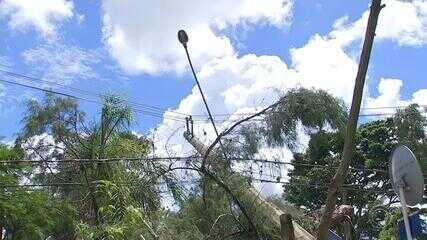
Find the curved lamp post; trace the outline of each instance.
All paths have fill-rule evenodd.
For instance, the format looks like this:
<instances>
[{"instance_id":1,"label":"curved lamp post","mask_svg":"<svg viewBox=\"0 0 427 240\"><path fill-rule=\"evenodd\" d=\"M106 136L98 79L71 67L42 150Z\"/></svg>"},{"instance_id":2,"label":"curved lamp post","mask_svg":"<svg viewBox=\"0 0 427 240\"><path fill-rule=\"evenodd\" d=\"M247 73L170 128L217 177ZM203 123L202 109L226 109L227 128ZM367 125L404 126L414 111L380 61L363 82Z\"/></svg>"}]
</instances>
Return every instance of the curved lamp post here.
<instances>
[{"instance_id":1,"label":"curved lamp post","mask_svg":"<svg viewBox=\"0 0 427 240\"><path fill-rule=\"evenodd\" d=\"M208 113L209 118L213 126L216 136L219 137L219 134L213 118L210 109L208 105L202 89L199 82L195 71L191 60L187 46L188 41L189 39L187 33L183 30L179 30L178 33L178 39L180 43L181 43L185 50L188 61L195 80L203 100L205 106ZM225 148L222 143L219 139L219 143L224 156L227 161L228 159L226 153Z\"/></svg>"}]
</instances>

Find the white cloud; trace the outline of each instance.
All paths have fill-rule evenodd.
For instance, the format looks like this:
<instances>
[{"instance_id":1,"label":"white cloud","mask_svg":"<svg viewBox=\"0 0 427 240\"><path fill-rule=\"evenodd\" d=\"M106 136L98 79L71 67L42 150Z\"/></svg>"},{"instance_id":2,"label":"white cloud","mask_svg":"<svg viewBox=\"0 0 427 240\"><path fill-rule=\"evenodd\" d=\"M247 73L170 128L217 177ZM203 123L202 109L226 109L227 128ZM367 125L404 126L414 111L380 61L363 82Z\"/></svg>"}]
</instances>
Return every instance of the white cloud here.
<instances>
[{"instance_id":1,"label":"white cloud","mask_svg":"<svg viewBox=\"0 0 427 240\"><path fill-rule=\"evenodd\" d=\"M214 60L204 66L199 73L200 80L210 106L213 113L240 112L253 112L257 106L271 103L278 95L275 89L284 89L291 86L296 83L296 73L288 69L287 65L281 61L278 57L272 56L264 56L260 57L253 55L246 55L240 58L233 56ZM191 94L184 98L178 106L177 111L196 115L199 114L205 114L204 106L201 100L198 89L194 87ZM159 143L160 146L164 146L171 133L182 124L174 121L166 119L159 127L155 135L164 141ZM180 134L175 134L169 141L175 149L175 153L181 154L189 149L185 143L180 130ZM211 139L214 135L211 124L207 123L196 122L195 131L196 135L203 138L205 131L207 134L207 139Z\"/></svg>"},{"instance_id":2,"label":"white cloud","mask_svg":"<svg viewBox=\"0 0 427 240\"><path fill-rule=\"evenodd\" d=\"M364 112L368 113L373 112L379 112L375 108L389 107L400 106L407 106L414 103L424 106L427 106L427 89L419 89L412 94L411 98L407 99L403 99L401 95L401 89L403 85L403 81L399 79L392 79L382 78L378 86L378 90L379 94L375 97L368 96L366 99L366 108L373 108L373 110L368 110ZM381 109L381 113L387 113L391 114L395 113L396 109L392 108Z\"/></svg>"},{"instance_id":3,"label":"white cloud","mask_svg":"<svg viewBox=\"0 0 427 240\"><path fill-rule=\"evenodd\" d=\"M357 62L350 56L346 52L343 47L337 44L337 39L330 36L322 37L324 36L315 35L306 45L301 48L291 50L292 65L298 73L298 80L301 86L306 87L311 87L323 89L338 97L343 98L346 103L349 103L351 99L355 77L357 72Z\"/></svg>"},{"instance_id":4,"label":"white cloud","mask_svg":"<svg viewBox=\"0 0 427 240\"><path fill-rule=\"evenodd\" d=\"M294 66L291 68L277 56L258 56L251 54L245 55L241 57L233 56L213 60L204 66L199 73L202 87L206 93L207 99L213 113L236 113L229 119L225 117L226 123L219 128L225 127L231 121L239 118L238 114L256 111L278 99L279 95L291 88L298 87L304 87L309 88L313 87L327 90L335 96L350 99L357 65L346 55L342 49L336 49L325 39L319 36L312 39L307 45L300 49L294 49L291 54ZM175 134L172 138L168 138L174 130L183 125L167 118L157 129L156 136L160 139L168 139L172 149L179 155L191 149L185 142L181 134ZM201 100L199 90L195 86L191 93L181 101L176 111L194 115L205 114L204 106ZM215 135L209 122L199 123L195 128L196 134L208 142ZM163 147L167 142L163 141L158 144ZM207 137L204 137L204 132L207 132ZM174 114L169 112L165 115Z\"/></svg>"},{"instance_id":5,"label":"white cloud","mask_svg":"<svg viewBox=\"0 0 427 240\"><path fill-rule=\"evenodd\" d=\"M316 34L302 47L290 50L290 65L276 56L258 56L251 54L240 56L234 54L215 58L203 65L198 73L209 104L213 113L231 113L254 112L256 107L265 106L277 99L279 92L286 92L288 88L299 87L311 87L323 89L350 104L357 70L357 56L353 56L351 52L360 45L366 25L367 13L366 11L361 18L352 23L347 23L348 17L343 17L335 22L333 31L323 36ZM391 16L399 18L399 8L415 9L418 14L410 17L422 23L427 15L421 6L425 4L417 0L412 3L396 3L392 0L386 1L387 7L382 11L383 16L378 27L378 40L392 40L401 45L417 46L425 41L423 35L424 25L418 25L407 19L399 23L392 24ZM392 106L414 102L422 103L427 97L427 90L420 90L414 93L411 99L403 99L399 96L403 81L395 79L382 79L379 85L379 97L367 97L366 107L385 106ZM174 150L172 154L182 155L192 149L185 141L180 130L171 137L171 132L185 125L166 118L157 128L156 135L160 140L158 147L166 143L163 139L168 139L169 148ZM205 113L198 89L194 87L189 95L182 99L176 111L194 115ZM202 139L206 144L212 141L214 134L210 122L206 121L195 126L195 135ZM236 115L226 119L225 124L218 124L220 129L224 129L231 119L240 118ZM401 17L405 17L408 12L404 10ZM174 114L169 111L166 115ZM369 94L369 90L365 92Z\"/></svg>"},{"instance_id":6,"label":"white cloud","mask_svg":"<svg viewBox=\"0 0 427 240\"><path fill-rule=\"evenodd\" d=\"M368 12L365 12L361 18L353 23L346 23L348 17L341 18L336 21L332 32L324 36L314 35L305 46L295 49L291 49L291 68L279 58L274 56L256 56L251 54L240 57L233 55L215 59L204 65L199 74L204 89L208 97L208 102L215 113L247 111L259 105L266 105L278 97L275 88L285 92L287 88L298 87L312 87L326 90L335 96L343 99L348 105L351 99L357 68L357 61L346 50L351 44L362 39L365 27ZM387 6L382 13L383 19L378 28L378 38L396 40L400 44L412 44L416 41L407 42L408 36L414 36L421 40L422 36L412 33L421 33L423 27L415 28L411 21L404 21L400 24L389 24L392 15L399 13L398 8L402 7L414 10L418 12L424 12L420 6L425 6L417 0L413 3L398 3L391 0L386 2ZM198 90L194 88L191 94L183 99L176 111L192 114L203 114L204 110ZM393 101L395 94L399 92L394 82L380 83L380 90L381 96L375 100L375 105L388 106L394 106ZM160 125L159 132L175 129L175 122L166 119L164 124ZM183 140L179 134L176 139L180 146L175 148L181 151ZM205 129L211 129L211 125L207 124L198 127ZM422 21L425 15L415 15L418 21ZM370 102L368 107L374 106L374 102ZM213 132L207 131L209 136L213 136ZM398 30L408 28L408 32ZM394 84L394 88L388 87Z\"/></svg>"},{"instance_id":7,"label":"white cloud","mask_svg":"<svg viewBox=\"0 0 427 240\"><path fill-rule=\"evenodd\" d=\"M417 0L405 2L400 0L386 0L382 2L387 6L380 13L377 30L376 40L392 40L403 46L419 46L427 43L427 1L423 0ZM347 45L354 41L363 38L369 13L367 10L357 21L351 23L345 24L348 19L345 17L338 19L334 25L335 29L330 35L336 37L342 45Z\"/></svg>"},{"instance_id":8,"label":"white cloud","mask_svg":"<svg viewBox=\"0 0 427 240\"><path fill-rule=\"evenodd\" d=\"M384 39L391 39L397 42L401 45L419 45L427 43L427 1L423 0L417 0L410 2L406 2L394 0L384 2L388 5L384 9L384 13L379 19L381 26L378 30L378 37Z\"/></svg>"},{"instance_id":9,"label":"white cloud","mask_svg":"<svg viewBox=\"0 0 427 240\"><path fill-rule=\"evenodd\" d=\"M3 106L5 103L7 99L6 97L5 99L6 95L6 90L4 85L2 84L0 84L0 112L4 111L3 110Z\"/></svg>"},{"instance_id":10,"label":"white cloud","mask_svg":"<svg viewBox=\"0 0 427 240\"><path fill-rule=\"evenodd\" d=\"M258 56L251 54L239 57L232 55L214 59L205 64L198 74L207 97L213 113L230 113L253 112L256 106L267 105L278 98L278 91L285 92L288 88L299 87L312 87L326 90L335 96L343 99L348 105L351 99L357 68L357 60L345 50L356 41L360 41L363 34L363 17L351 24L346 24L347 18L345 17L336 21L334 30L325 36L315 35L302 48L291 49L291 68L282 60L275 56ZM185 125L166 118L163 123L158 126L156 134L160 139L169 139L170 148L175 149L175 153L180 154L190 149L180 134L175 134L173 138L169 138L171 132ZM395 82L386 81L380 84L380 97L370 99L367 107L375 106L394 106L398 102L393 102L401 87ZM196 115L205 113L198 90L195 86L191 93L181 101L176 111ZM201 136L208 142L214 135L212 128L208 121L196 127L196 135ZM392 2L386 6L394 12L395 7ZM382 34L383 38L393 39L394 35ZM417 95L418 100L424 98ZM385 11L381 14L391 14ZM203 132L208 132L205 138ZM390 30L388 32L400 32ZM359 24L361 29L356 28ZM391 25L397 28L402 27Z\"/></svg>"},{"instance_id":11,"label":"white cloud","mask_svg":"<svg viewBox=\"0 0 427 240\"><path fill-rule=\"evenodd\" d=\"M421 90L417 90L412 96L412 100L414 103L418 103L420 105L427 106L427 89L419 89Z\"/></svg>"},{"instance_id":12,"label":"white cloud","mask_svg":"<svg viewBox=\"0 0 427 240\"><path fill-rule=\"evenodd\" d=\"M292 4L290 0L237 0L233 1L219 0L213 4L209 1L168 1L162 0L140 1L135 0L126 2L111 0L105 0L102 5L103 13L103 25L104 41L112 56L117 60L121 67L129 73L142 73L156 74L168 71L183 71L186 61L184 52L177 39L177 31L184 28L188 31L190 39L189 48L196 65L218 57L230 56L234 54L234 50L229 38L223 35L221 31L228 27L243 24L267 23L277 26L282 26L290 22Z\"/></svg>"},{"instance_id":13,"label":"white cloud","mask_svg":"<svg viewBox=\"0 0 427 240\"><path fill-rule=\"evenodd\" d=\"M324 89L337 97L342 98L349 104L351 99L357 67L356 61L345 52L344 47L340 42L339 36L329 35L324 36L314 35L303 47L290 50L291 60L291 67L277 56L258 56L250 54L239 57L234 55L214 59L205 64L198 74L209 104L213 113L241 113L254 112L256 107L266 106L278 99L279 95L291 88L300 87ZM198 89L194 87L191 93L181 101L176 111L194 115L205 114L205 112ZM172 120L165 120L157 129L156 135L161 139L168 139L171 132L181 125ZM178 155L191 149L179 133L168 141L175 150ZM207 143L213 138L214 133L209 122L205 122L195 127L197 136L203 136L206 131L207 135L203 140ZM234 120L240 117L236 115L224 120ZM222 127L228 124L227 121Z\"/></svg>"},{"instance_id":14,"label":"white cloud","mask_svg":"<svg viewBox=\"0 0 427 240\"><path fill-rule=\"evenodd\" d=\"M41 33L44 37L48 38L55 37L59 23L73 17L73 8L74 6L72 1L64 0L45 0L41 1L31 0L32 1L24 0L4 0L0 2L0 18L4 17L8 19L8 25L13 30L25 30L31 26Z\"/></svg>"},{"instance_id":15,"label":"white cloud","mask_svg":"<svg viewBox=\"0 0 427 240\"><path fill-rule=\"evenodd\" d=\"M102 56L96 51L89 51L75 46L63 45L58 43L56 44L48 44L39 46L33 49L26 50L22 54L25 63L34 67L38 72L42 74L45 79L58 82L64 84L70 84L72 81L93 79L98 77L98 75L94 69L94 65L98 63Z\"/></svg>"},{"instance_id":16,"label":"white cloud","mask_svg":"<svg viewBox=\"0 0 427 240\"><path fill-rule=\"evenodd\" d=\"M10 85L0 84L0 117L3 119L7 119L7 115L8 116L16 114L17 109L22 102L22 95L18 93L17 93L15 89L10 89ZM1 134L0 137L2 137Z\"/></svg>"},{"instance_id":17,"label":"white cloud","mask_svg":"<svg viewBox=\"0 0 427 240\"><path fill-rule=\"evenodd\" d=\"M379 84L378 87L379 96L375 98L370 98L373 99L368 102L371 104L377 106L395 106L400 104L399 102L401 97L400 95L400 91L403 84L402 80L396 79L381 79Z\"/></svg>"},{"instance_id":18,"label":"white cloud","mask_svg":"<svg viewBox=\"0 0 427 240\"><path fill-rule=\"evenodd\" d=\"M25 149L25 152L26 156L30 156L31 159L38 160L42 160L42 158L46 158L47 157L53 153L55 149L53 146L55 146L55 141L52 135L46 134L48 133L42 133L44 134L37 135L33 137L32 137L25 142L23 144L23 149ZM40 148L41 151L36 151ZM44 147L47 146L49 147Z\"/></svg>"}]
</instances>

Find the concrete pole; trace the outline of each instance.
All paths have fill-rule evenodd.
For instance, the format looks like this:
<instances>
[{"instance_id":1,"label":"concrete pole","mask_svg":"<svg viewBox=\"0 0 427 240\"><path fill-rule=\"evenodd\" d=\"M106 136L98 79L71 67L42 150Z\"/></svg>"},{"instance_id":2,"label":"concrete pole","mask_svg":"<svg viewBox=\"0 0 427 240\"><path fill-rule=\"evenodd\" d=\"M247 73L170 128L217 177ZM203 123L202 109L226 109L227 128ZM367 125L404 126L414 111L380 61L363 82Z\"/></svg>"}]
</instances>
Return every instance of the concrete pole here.
<instances>
[{"instance_id":1,"label":"concrete pole","mask_svg":"<svg viewBox=\"0 0 427 240\"><path fill-rule=\"evenodd\" d=\"M247 190L247 192L256 202L264 207L269 210L269 213L272 218L273 222L282 229L281 222L281 216L287 214L276 206L265 199L259 194L257 190L252 187ZM187 132L184 132L184 138L195 148L197 152L203 156L206 151L209 148L206 146L199 140L194 136ZM314 237L297 223L293 222L292 227L294 230L294 234L295 240L314 240ZM213 162L221 160L216 152L212 152L208 157L207 162ZM288 226L282 226L285 228Z\"/></svg>"}]
</instances>

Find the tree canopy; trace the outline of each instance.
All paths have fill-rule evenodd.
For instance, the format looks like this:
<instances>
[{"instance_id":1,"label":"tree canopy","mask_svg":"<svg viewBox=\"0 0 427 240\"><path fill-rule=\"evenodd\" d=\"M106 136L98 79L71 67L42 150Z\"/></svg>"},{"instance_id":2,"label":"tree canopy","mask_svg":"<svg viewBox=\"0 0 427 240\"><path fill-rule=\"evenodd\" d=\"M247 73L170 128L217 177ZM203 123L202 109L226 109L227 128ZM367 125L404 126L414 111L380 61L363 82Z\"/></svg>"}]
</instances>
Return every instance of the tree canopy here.
<instances>
[{"instance_id":1,"label":"tree canopy","mask_svg":"<svg viewBox=\"0 0 427 240\"><path fill-rule=\"evenodd\" d=\"M357 131L356 143L350 171L344 187L341 191L340 204L349 204L355 207L354 233L357 240L360 236L377 237L381 231L385 217L385 213L391 211L399 201L390 184L388 171L389 157L393 149L400 144L405 144L413 150L421 165L426 162L427 139L425 133L426 119L418 110L418 105L412 105L399 111L393 116L385 119L368 122L360 125ZM303 206L312 211L320 209L326 198L326 187L335 172L344 142L342 131L325 131L321 130L311 136L307 150L302 153L296 153L293 160L294 168L289 172L290 182L284 186L284 196L286 200L298 206Z\"/></svg>"},{"instance_id":2,"label":"tree canopy","mask_svg":"<svg viewBox=\"0 0 427 240\"><path fill-rule=\"evenodd\" d=\"M290 149L293 153L292 166L282 196L274 199L277 206L293 212L296 221L309 230L314 231L315 220L310 217L321 209L326 197L326 188L337 167L343 145L343 127L347 119L347 112L344 103L324 91L300 88L291 90L281 97L278 102L251 121L244 121L226 134L223 139L228 159L222 159L218 146L213 146L214 154L220 156L218 162L209 162L197 154L186 159L160 158L152 154L153 143L146 137L132 133L133 114L125 99L114 95L104 95L99 115L89 120L75 99L58 97L48 93L42 101L29 100L22 122L23 127L13 145L0 144L0 214L0 229L4 234L3 239L147 239L158 240L193 239L281 239L279 228L272 220L268 209L254 199L248 190L255 179L237 170L233 157L250 160L260 155L260 149L270 147ZM393 225L398 214L394 209L397 199L390 186L388 179L388 155L397 144L406 144L413 150L425 169L427 160L426 119L421 113L417 105L398 110L394 116L384 119L363 122L358 129L354 156L349 176L341 192L340 203L353 205L355 209L354 236L387 239L394 234ZM299 137L302 133L309 137L308 147L300 148Z\"/></svg>"}]
</instances>

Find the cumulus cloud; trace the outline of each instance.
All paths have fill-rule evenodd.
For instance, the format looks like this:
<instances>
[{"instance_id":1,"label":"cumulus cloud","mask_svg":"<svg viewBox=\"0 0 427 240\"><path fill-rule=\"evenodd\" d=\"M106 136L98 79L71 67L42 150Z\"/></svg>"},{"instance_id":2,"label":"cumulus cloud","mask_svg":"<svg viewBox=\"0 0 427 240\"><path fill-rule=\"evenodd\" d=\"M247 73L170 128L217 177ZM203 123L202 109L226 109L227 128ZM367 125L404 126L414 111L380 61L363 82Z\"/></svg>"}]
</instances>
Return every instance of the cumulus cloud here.
<instances>
[{"instance_id":1,"label":"cumulus cloud","mask_svg":"<svg viewBox=\"0 0 427 240\"><path fill-rule=\"evenodd\" d=\"M412 94L412 100L413 102L423 106L427 107L427 89L420 89L418 90Z\"/></svg>"},{"instance_id":2,"label":"cumulus cloud","mask_svg":"<svg viewBox=\"0 0 427 240\"><path fill-rule=\"evenodd\" d=\"M232 56L214 60L204 66L199 73L202 87L206 93L207 99L213 113L235 113L230 118L216 117L220 120L225 120L224 128L229 122L239 118L239 114L254 112L278 99L281 94L294 87L318 88L327 90L338 97L351 97L352 88L356 69L356 65L349 57L342 56L343 52L339 51L328 52L330 57L322 58L322 49L318 49L316 45L323 45L326 40L319 37L310 41L304 49L296 49L292 50L293 67L291 68L277 56L258 56L251 54L240 57ZM174 145L175 154L181 154L189 149L180 133L169 138L171 131L183 125L167 118L157 129L156 134L160 139L168 139L169 144ZM195 86L191 93L181 101L176 111L195 115L206 114L202 102L198 90ZM204 137L206 135L206 143L214 136L210 122L205 122L197 122L196 135ZM310 68L310 62L318 66ZM340 67L348 71L342 71ZM170 112L165 115L174 114Z\"/></svg>"},{"instance_id":3,"label":"cumulus cloud","mask_svg":"<svg viewBox=\"0 0 427 240\"><path fill-rule=\"evenodd\" d=\"M292 49L291 52L292 66L298 73L298 80L300 85L304 87L310 87L323 89L334 95L336 97L342 98L346 103L350 103L354 84L355 77L357 72L357 62L345 51L344 47L336 43L339 39L329 36L323 36L315 35L306 45L298 49Z\"/></svg>"},{"instance_id":4,"label":"cumulus cloud","mask_svg":"<svg viewBox=\"0 0 427 240\"><path fill-rule=\"evenodd\" d=\"M251 54L240 56L232 55L214 59L203 65L199 73L202 86L205 91L210 105L214 113L235 113L219 128L224 128L233 119L238 117L237 113L254 112L258 106L265 106L277 99L280 92L285 92L290 88L297 87L316 88L323 89L350 104L357 68L357 58L349 54L349 48L362 39L366 25L367 11L361 18L352 23L347 23L348 17L339 18L335 23L333 31L323 36L316 34L304 46L290 50L291 61L289 65L283 60L276 56L258 56ZM404 21L400 24L388 24L392 14L400 13L397 8L407 8L420 13L425 12L422 7L424 3L419 1L411 3L397 3L392 0L386 2L387 6L382 13L383 17L378 28L380 39L396 40L400 44L408 44L413 45L414 41L407 41L409 35L421 40L421 35L413 34L422 32L423 26L414 27L413 21ZM399 104L396 100L400 91L401 84L400 80L382 80L379 85L379 97L371 97L366 101L367 107L380 106L394 106ZM171 149L174 149L176 154L180 154L190 149L180 134L175 134L171 137L171 132L185 125L166 118L163 123L158 126L156 134L160 139L167 139ZM205 113L198 90L195 86L191 93L183 99L175 110L189 114L196 115ZM196 128L196 134L208 143L214 135L208 120L199 124ZM423 99L425 91L414 92L414 99ZM424 15L416 14L417 21L422 22ZM410 29L406 32L398 29ZM166 115L173 114L169 111ZM405 15L406 11L401 12Z\"/></svg>"},{"instance_id":5,"label":"cumulus cloud","mask_svg":"<svg viewBox=\"0 0 427 240\"><path fill-rule=\"evenodd\" d=\"M224 124L218 124L220 129L225 129L230 122L241 117L240 113L254 112L260 107L271 103L290 88L296 87L317 88L325 90L337 97L341 98L350 105L357 69L357 55L352 54L359 48L365 31L368 12L364 12L359 19L352 23L348 23L348 17L342 17L336 21L331 32L324 35L315 34L303 47L290 49L290 58L288 63L276 56L260 56L249 54L241 56L234 54L214 58L202 66L198 74L209 103L214 113L231 113L233 116L216 116L217 119L224 120ZM379 41L391 40L399 45L414 46L427 43L425 37L425 1L414 1L410 3L402 3L392 0L388 0L379 23L377 36ZM395 79L382 79L378 86L378 97L369 96L370 90L366 91L365 107L375 107L394 106L416 102L422 104L427 98L427 90L417 90L410 99L402 99L400 92L403 84L401 80ZM165 119L157 128L155 135L160 139L158 146L168 145L171 155L182 155L193 149L185 141L181 134L186 124L169 119ZM205 113L198 89L194 87L189 95L183 98L175 111L186 113L194 116ZM206 116L202 122L196 122L194 134L207 144L216 136ZM292 158L291 154L285 154L280 158L286 161ZM273 193L281 190L270 186L267 191ZM398 23L393 20L408 17ZM170 110L165 116L174 115ZM265 154L270 158L275 158L270 154ZM302 139L302 145L308 139Z\"/></svg>"},{"instance_id":6,"label":"cumulus cloud","mask_svg":"<svg viewBox=\"0 0 427 240\"><path fill-rule=\"evenodd\" d=\"M221 33L225 28L235 26L239 24L258 24L262 23L280 26L290 23L292 3L290 0L239 0L233 1L223 0L215 1L215 5L208 1L169 1L161 0L139 1L135 0L124 2L112 0L105 0L102 5L103 13L103 27L104 41L112 57L116 59L122 68L129 73L142 73L157 74L168 71L182 72L185 65L185 56L176 36L179 29L186 29L189 33L191 43L189 47L196 64L208 61L213 58L230 56L235 53L234 49L229 38Z\"/></svg>"},{"instance_id":7,"label":"cumulus cloud","mask_svg":"<svg viewBox=\"0 0 427 240\"><path fill-rule=\"evenodd\" d=\"M344 99L348 105L351 100L355 76L357 71L357 61L344 51L346 46L337 43L341 40L336 36L328 34L324 36L314 35L303 47L290 50L291 62L290 66L283 60L276 56L260 56L249 54L239 57L235 55L214 59L204 65L199 72L202 87L207 95L208 101L213 113L231 113L235 115L229 118L219 117L225 121L224 127L231 121L236 120L241 113L250 113L270 104L290 88L300 87L324 89L335 96ZM169 138L171 131L181 125L167 118L157 129L156 134L161 139L169 139L168 144L177 143L172 147L178 155L189 150L188 146L180 134L176 134L171 138ZM181 101L176 111L194 115L206 114L202 103L198 89L194 87L191 93ZM211 125L207 121L197 126L197 135L202 136L208 143L214 135ZM165 115L174 114L169 112Z\"/></svg>"},{"instance_id":8,"label":"cumulus cloud","mask_svg":"<svg viewBox=\"0 0 427 240\"><path fill-rule=\"evenodd\" d=\"M63 21L73 17L73 10L74 6L72 1L64 0L45 0L41 1L15 0L4 0L0 2L0 18L7 18L9 27L13 30L25 30L32 26L45 37L50 38L56 35L58 27L57 25Z\"/></svg>"},{"instance_id":9,"label":"cumulus cloud","mask_svg":"<svg viewBox=\"0 0 427 240\"><path fill-rule=\"evenodd\" d=\"M382 2L387 6L381 11L378 23L376 40L392 40L402 46L418 46L427 43L427 1L423 0L406 1L396 0L386 0ZM365 30L369 13L367 10L357 21L348 23L348 17L338 18L334 25L334 31L332 31L330 35L336 37L342 45L347 45L352 42L362 38Z\"/></svg>"},{"instance_id":10,"label":"cumulus cloud","mask_svg":"<svg viewBox=\"0 0 427 240\"><path fill-rule=\"evenodd\" d=\"M403 99L401 95L401 90L403 85L403 81L399 79L392 79L384 78L380 80L378 87L378 96L374 97L368 96L366 100L366 107L375 109L376 108L399 106L407 106L414 103L426 107L427 105L427 89L419 89L412 94L411 98L407 99ZM392 108L381 109L382 112L389 114L395 113L396 109ZM374 110L367 110L367 113Z\"/></svg>"},{"instance_id":11,"label":"cumulus cloud","mask_svg":"<svg viewBox=\"0 0 427 240\"><path fill-rule=\"evenodd\" d=\"M22 54L25 63L31 66L47 80L54 81L64 84L69 84L74 81L79 80L87 80L99 77L93 66L101 60L102 56L98 51L83 49L75 46L71 46L57 43L54 44L47 44L41 45L35 48L26 50Z\"/></svg>"},{"instance_id":12,"label":"cumulus cloud","mask_svg":"<svg viewBox=\"0 0 427 240\"><path fill-rule=\"evenodd\" d=\"M398 79L381 79L379 83L378 88L379 95L376 97L369 97L367 103L368 107L369 107L376 108L374 107L395 106L406 105L407 103L401 100L400 92L403 85L403 81Z\"/></svg>"},{"instance_id":13,"label":"cumulus cloud","mask_svg":"<svg viewBox=\"0 0 427 240\"><path fill-rule=\"evenodd\" d=\"M255 55L246 55L241 58L235 56L231 56L221 59L217 59L204 66L199 73L202 87L206 94L207 100L213 113L238 112L236 113L252 112L262 103L267 104L276 99L278 95L275 89L278 88L283 89L291 86L292 82L296 83L296 77L294 72L288 69L287 65L275 56L265 56L259 57ZM197 88L195 86L190 95L183 99L176 110L180 112L189 113L195 115L205 114L204 106ZM171 132L181 124L167 118L159 127L155 135L162 139L168 139ZM196 134L202 138L206 135L207 139L213 136L212 126L207 122L196 122ZM180 154L185 151L185 144L181 134L175 134L169 141L174 147L175 153ZM159 145L166 145L165 141Z\"/></svg>"}]
</instances>

